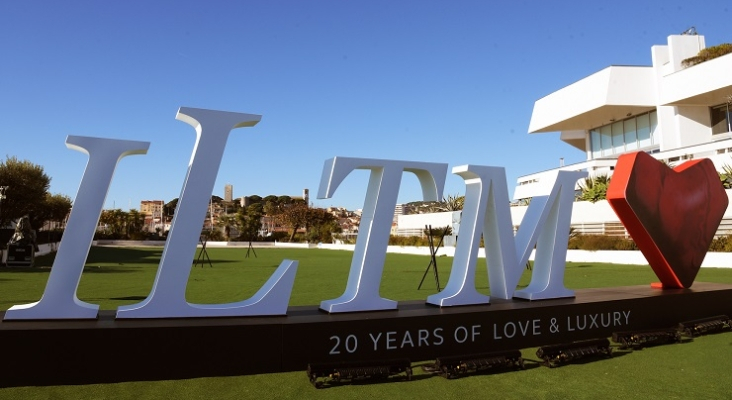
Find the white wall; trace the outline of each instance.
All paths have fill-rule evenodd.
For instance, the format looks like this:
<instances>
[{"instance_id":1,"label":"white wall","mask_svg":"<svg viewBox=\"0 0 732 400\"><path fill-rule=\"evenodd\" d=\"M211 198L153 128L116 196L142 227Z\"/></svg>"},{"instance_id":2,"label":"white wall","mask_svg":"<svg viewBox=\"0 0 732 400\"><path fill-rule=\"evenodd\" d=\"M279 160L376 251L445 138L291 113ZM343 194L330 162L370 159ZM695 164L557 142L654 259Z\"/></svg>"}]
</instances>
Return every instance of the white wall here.
<instances>
[{"instance_id":1,"label":"white wall","mask_svg":"<svg viewBox=\"0 0 732 400\"><path fill-rule=\"evenodd\" d=\"M568 262L583 263L608 263L630 265L640 265L645 266L649 264L640 251L628 251L608 250L604 251L568 250L566 260ZM708 252L702 264L702 268L732 268L732 257L731 253L720 253ZM387 253L395 253L421 255L429 255L429 249L426 247L402 246L388 246ZM323 249L353 251L354 245L321 244L317 247ZM454 257L455 247L446 247L439 250L437 254L439 256ZM480 248L478 258L485 258L484 248ZM533 251L529 259L534 260L535 253Z\"/></svg>"},{"instance_id":2,"label":"white wall","mask_svg":"<svg viewBox=\"0 0 732 400\"><path fill-rule=\"evenodd\" d=\"M454 246L456 242L456 238L459 231L459 225L461 212L444 212L424 214L417 214L401 215L397 216L397 227L398 231L409 230L417 230L422 232L427 225L431 225L433 229L440 228L447 226L451 227L453 231L451 236L445 236L443 244L447 246Z\"/></svg>"},{"instance_id":3,"label":"white wall","mask_svg":"<svg viewBox=\"0 0 732 400\"><path fill-rule=\"evenodd\" d=\"M705 106L679 106L674 108L676 109L675 129L679 132L683 132L683 135L679 135L681 147L691 146L710 142L712 140L711 123L711 119L709 107Z\"/></svg>"}]
</instances>

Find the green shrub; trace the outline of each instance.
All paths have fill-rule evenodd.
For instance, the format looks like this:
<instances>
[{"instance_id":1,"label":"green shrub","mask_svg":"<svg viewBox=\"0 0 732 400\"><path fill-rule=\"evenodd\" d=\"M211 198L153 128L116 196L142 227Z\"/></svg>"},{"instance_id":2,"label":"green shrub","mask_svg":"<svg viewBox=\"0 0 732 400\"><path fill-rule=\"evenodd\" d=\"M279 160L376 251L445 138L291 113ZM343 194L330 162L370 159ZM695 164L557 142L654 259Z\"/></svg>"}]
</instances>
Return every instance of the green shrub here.
<instances>
[{"instance_id":1,"label":"green shrub","mask_svg":"<svg viewBox=\"0 0 732 400\"><path fill-rule=\"evenodd\" d=\"M145 240L147 239L149 235L147 232L140 231L138 232L134 232L129 234L129 240L134 240L138 241Z\"/></svg>"},{"instance_id":2,"label":"green shrub","mask_svg":"<svg viewBox=\"0 0 732 400\"><path fill-rule=\"evenodd\" d=\"M696 56L685 59L682 62L682 66L686 68L727 54L732 53L732 44L728 43L724 43L719 45L706 48L701 50Z\"/></svg>"},{"instance_id":3,"label":"green shrub","mask_svg":"<svg viewBox=\"0 0 732 400\"><path fill-rule=\"evenodd\" d=\"M636 250L638 249L635 243L632 239L627 239L623 237L604 235L588 235L578 234L569 239L568 249L593 250Z\"/></svg>"},{"instance_id":4,"label":"green shrub","mask_svg":"<svg viewBox=\"0 0 732 400\"><path fill-rule=\"evenodd\" d=\"M224 241L224 236L223 234L220 230L216 229L212 229L214 230L210 230L202 231L202 235L205 235L208 241Z\"/></svg>"},{"instance_id":5,"label":"green shrub","mask_svg":"<svg viewBox=\"0 0 732 400\"><path fill-rule=\"evenodd\" d=\"M589 201L593 203L601 200L605 200L611 178L606 175L597 175L599 176L585 178L583 182L580 183L580 192L577 199L580 201Z\"/></svg>"},{"instance_id":6,"label":"green shrub","mask_svg":"<svg viewBox=\"0 0 732 400\"><path fill-rule=\"evenodd\" d=\"M426 237L414 236L390 236L389 245L404 246L429 246L429 242Z\"/></svg>"},{"instance_id":7,"label":"green shrub","mask_svg":"<svg viewBox=\"0 0 732 400\"><path fill-rule=\"evenodd\" d=\"M713 239L711 245L710 243L709 251L716 252L732 252L732 238L728 235L717 237Z\"/></svg>"}]
</instances>

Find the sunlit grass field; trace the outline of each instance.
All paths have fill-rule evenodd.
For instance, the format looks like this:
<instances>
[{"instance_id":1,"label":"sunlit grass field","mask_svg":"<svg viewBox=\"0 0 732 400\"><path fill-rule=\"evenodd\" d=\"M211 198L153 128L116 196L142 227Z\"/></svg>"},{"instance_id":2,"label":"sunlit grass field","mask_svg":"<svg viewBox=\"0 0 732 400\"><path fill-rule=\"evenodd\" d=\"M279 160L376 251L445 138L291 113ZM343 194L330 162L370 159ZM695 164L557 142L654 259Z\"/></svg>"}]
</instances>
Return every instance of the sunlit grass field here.
<instances>
[{"instance_id":1,"label":"sunlit grass field","mask_svg":"<svg viewBox=\"0 0 732 400\"><path fill-rule=\"evenodd\" d=\"M612 358L551 369L539 365L535 349L523 349L527 370L468 376L450 380L424 372L415 364L413 381L392 381L375 384L347 385L317 390L310 384L304 371L249 376L68 386L0 388L0 398L26 399L37 398L191 398L273 399L288 398L348 399L353 398L416 398L421 399L504 398L565 399L603 398L681 398L730 398L729 385L732 380L732 332L698 337L686 343L647 348L640 351L615 351ZM207 250L212 262L192 267L186 300L196 303L225 303L248 298L262 285L283 259L299 260L299 264L290 305L317 305L323 300L338 297L345 289L352 253L345 251L270 248L256 249L256 257L245 249L211 249ZM138 302L148 296L163 248L122 248L94 247L90 252L78 292L80 300L101 305L101 309L115 309L119 306ZM380 295L394 300L421 300L437 291L433 272L429 270L421 289L417 289L427 269L430 257L398 254L387 254ZM568 263L564 283L571 289L651 284L656 277L648 266ZM52 255L36 258L36 267L31 269L0 269L0 309L5 310L13 305L37 301L42 294L53 260ZM732 269L705 269L700 270L697 281L732 283ZM449 276L451 257L438 257L439 281L444 288ZM489 294L484 260L480 259L476 284L483 293ZM527 286L531 272L526 270L519 285ZM5 360L6 368L12 364L12 360Z\"/></svg>"}]
</instances>

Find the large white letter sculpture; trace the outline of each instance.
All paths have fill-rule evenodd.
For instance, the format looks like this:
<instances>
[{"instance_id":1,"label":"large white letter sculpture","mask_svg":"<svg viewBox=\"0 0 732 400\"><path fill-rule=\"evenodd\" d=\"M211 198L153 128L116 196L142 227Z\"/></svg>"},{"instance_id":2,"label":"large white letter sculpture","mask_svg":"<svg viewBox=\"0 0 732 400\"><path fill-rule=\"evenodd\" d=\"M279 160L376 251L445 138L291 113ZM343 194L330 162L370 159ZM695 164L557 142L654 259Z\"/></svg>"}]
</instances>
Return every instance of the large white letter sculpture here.
<instances>
[{"instance_id":1,"label":"large white letter sculpture","mask_svg":"<svg viewBox=\"0 0 732 400\"><path fill-rule=\"evenodd\" d=\"M255 126L262 116L256 115L190 108L181 108L175 118L195 127L197 134L197 139L169 235L151 293L142 303L119 307L116 318L157 318L271 315L286 315L297 266L297 261L284 260L262 288L249 299L238 302L225 304L190 304L185 299L185 293L201 229L230 130L237 128Z\"/></svg>"},{"instance_id":2,"label":"large white letter sculpture","mask_svg":"<svg viewBox=\"0 0 732 400\"><path fill-rule=\"evenodd\" d=\"M424 200L435 201L441 199L447 172L447 164L403 161L336 157L325 162L318 194L319 199L330 198L345 177L355 169L367 169L371 171L364 207L359 228L359 233L353 256L346 289L341 297L321 302L320 308L331 313L396 309L398 302L380 297L379 291L392 220L403 172L415 173L420 182Z\"/></svg>"},{"instance_id":3,"label":"large white letter sculpture","mask_svg":"<svg viewBox=\"0 0 732 400\"><path fill-rule=\"evenodd\" d=\"M575 183L587 174L583 172L560 171L548 195L533 198L515 238L513 233L508 194L504 168L467 165L453 168L453 173L461 176L466 182L466 194L456 251L448 284L442 292L429 296L426 302L441 306L452 306L489 303L489 297L478 293L475 287L476 262L480 236L484 235L486 259L491 295L498 298L507 299L517 297L532 300L567 297L571 297L575 294L563 286L564 270ZM536 259L530 284L525 290L514 291L535 244L537 248Z\"/></svg>"},{"instance_id":4,"label":"large white letter sculpture","mask_svg":"<svg viewBox=\"0 0 732 400\"><path fill-rule=\"evenodd\" d=\"M66 232L63 236L49 276L45 290L40 300L34 303L13 306L6 312L4 320L23 319L96 319L99 306L80 301L76 294L96 228L115 169L122 157L135 154L145 154L149 147L149 142L128 141L78 136L67 136L66 147L89 154L89 159L67 223Z\"/></svg>"}]
</instances>

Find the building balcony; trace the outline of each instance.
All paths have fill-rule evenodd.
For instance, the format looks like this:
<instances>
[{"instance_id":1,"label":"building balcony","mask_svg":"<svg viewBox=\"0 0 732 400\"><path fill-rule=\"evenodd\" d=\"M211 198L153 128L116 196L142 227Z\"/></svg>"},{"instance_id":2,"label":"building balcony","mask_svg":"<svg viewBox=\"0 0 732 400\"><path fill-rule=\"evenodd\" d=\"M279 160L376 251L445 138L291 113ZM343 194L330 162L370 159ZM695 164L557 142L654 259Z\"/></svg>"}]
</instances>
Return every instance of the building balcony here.
<instances>
[{"instance_id":1,"label":"building balcony","mask_svg":"<svg viewBox=\"0 0 732 400\"><path fill-rule=\"evenodd\" d=\"M712 106L725 103L732 92L732 53L686 68L663 77L660 85L659 96L661 105L674 106Z\"/></svg>"},{"instance_id":2,"label":"building balcony","mask_svg":"<svg viewBox=\"0 0 732 400\"><path fill-rule=\"evenodd\" d=\"M617 159L594 159L532 174L519 177L513 196L515 200L527 199L547 192L547 187L551 188L557 171L587 171L590 177L604 174L610 176L613 172ZM668 151L650 154L657 159L662 160L673 166L678 165L683 162L691 159L708 158L714 163L717 170L721 170L725 165L732 166L732 134L728 133L721 135L716 135L718 140L705 144L683 147ZM575 189L579 189L579 183Z\"/></svg>"},{"instance_id":3,"label":"building balcony","mask_svg":"<svg viewBox=\"0 0 732 400\"><path fill-rule=\"evenodd\" d=\"M536 101L529 126L529 133L561 131L586 130L634 115L652 110L656 107L655 87L656 77L652 67L611 66L602 70Z\"/></svg>"}]
</instances>

